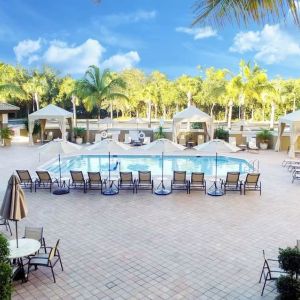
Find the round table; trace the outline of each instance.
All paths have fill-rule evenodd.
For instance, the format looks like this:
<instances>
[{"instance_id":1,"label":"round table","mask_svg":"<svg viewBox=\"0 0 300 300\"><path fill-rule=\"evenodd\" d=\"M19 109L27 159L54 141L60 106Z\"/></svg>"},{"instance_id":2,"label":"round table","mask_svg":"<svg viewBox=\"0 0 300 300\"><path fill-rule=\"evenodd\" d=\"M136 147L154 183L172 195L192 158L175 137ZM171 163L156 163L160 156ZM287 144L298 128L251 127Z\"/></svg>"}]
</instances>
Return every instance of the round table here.
<instances>
[{"instance_id":1,"label":"round table","mask_svg":"<svg viewBox=\"0 0 300 300\"><path fill-rule=\"evenodd\" d=\"M18 249L17 246L17 241L15 240L10 240L9 243L9 249L10 253L8 257L10 259L15 259L25 257L29 255L33 254L39 250L41 246L40 242L36 240L24 238L25 239L18 239Z\"/></svg>"}]
</instances>

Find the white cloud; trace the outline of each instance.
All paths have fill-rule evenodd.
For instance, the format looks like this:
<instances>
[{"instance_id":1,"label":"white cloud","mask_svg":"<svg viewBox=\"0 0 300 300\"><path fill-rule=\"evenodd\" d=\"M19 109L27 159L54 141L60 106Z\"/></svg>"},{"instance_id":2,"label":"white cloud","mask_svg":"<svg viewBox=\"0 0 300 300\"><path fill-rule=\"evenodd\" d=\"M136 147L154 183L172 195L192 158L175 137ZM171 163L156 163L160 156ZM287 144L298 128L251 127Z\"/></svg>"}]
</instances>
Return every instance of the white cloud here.
<instances>
[{"instance_id":1,"label":"white cloud","mask_svg":"<svg viewBox=\"0 0 300 300\"><path fill-rule=\"evenodd\" d=\"M216 36L217 36L217 31L211 28L213 27L209 26L205 26L207 27L197 28L179 27L176 28L176 31L179 32L185 33L194 37L194 40L202 39L211 37Z\"/></svg>"},{"instance_id":2,"label":"white cloud","mask_svg":"<svg viewBox=\"0 0 300 300\"><path fill-rule=\"evenodd\" d=\"M88 66L93 65L98 65L105 49L97 40L89 39L80 45L76 46L68 46L65 42L59 41L52 41L49 47L44 54L43 57L44 62L45 62L61 69L67 73L71 73L75 74L82 73L86 70Z\"/></svg>"},{"instance_id":3,"label":"white cloud","mask_svg":"<svg viewBox=\"0 0 300 300\"><path fill-rule=\"evenodd\" d=\"M108 68L116 71L120 71L125 69L129 69L133 67L140 61L140 57L138 53L135 51L131 51L129 52L124 54L120 54L114 55L106 60L101 64L101 67L106 68Z\"/></svg>"},{"instance_id":4,"label":"white cloud","mask_svg":"<svg viewBox=\"0 0 300 300\"><path fill-rule=\"evenodd\" d=\"M18 62L21 62L23 59L28 58L32 55L31 54L36 52L39 50L40 50L42 42L41 38L37 39L39 40L33 40L29 39L21 41L13 48L14 51Z\"/></svg>"},{"instance_id":5,"label":"white cloud","mask_svg":"<svg viewBox=\"0 0 300 300\"><path fill-rule=\"evenodd\" d=\"M267 23L261 31L255 31L241 32L237 34L234 38L234 44L228 49L232 52L244 53L247 52L254 52L255 54L254 58L267 64L272 64L283 61L292 56L300 56L300 45L296 38L292 36L285 31L281 29L279 24L275 25L268 25Z\"/></svg>"},{"instance_id":6,"label":"white cloud","mask_svg":"<svg viewBox=\"0 0 300 300\"><path fill-rule=\"evenodd\" d=\"M113 26L117 26L123 24L137 23L138 22L151 20L156 18L157 12L154 10L149 11L143 10L139 10L137 11L132 13L124 14L125 13L106 15L104 18L104 22L102 23L106 24L109 23L109 25Z\"/></svg>"},{"instance_id":7,"label":"white cloud","mask_svg":"<svg viewBox=\"0 0 300 300\"><path fill-rule=\"evenodd\" d=\"M132 51L122 54L113 55L105 60L103 60L103 55L106 49L97 40L89 39L79 45L70 45L63 41L57 40L49 41L43 40L43 49L41 49L41 45L33 47L32 43L27 42L31 40L20 41L14 49L19 49L15 52L18 60L26 60L29 65L33 63L40 64L48 64L60 70L65 74L67 73L74 74L83 74L90 65L99 65L103 68L109 68L116 71L132 68L134 66L140 61L140 57L137 51ZM22 48L23 52L18 52ZM28 44L32 46L31 48Z\"/></svg>"}]
</instances>

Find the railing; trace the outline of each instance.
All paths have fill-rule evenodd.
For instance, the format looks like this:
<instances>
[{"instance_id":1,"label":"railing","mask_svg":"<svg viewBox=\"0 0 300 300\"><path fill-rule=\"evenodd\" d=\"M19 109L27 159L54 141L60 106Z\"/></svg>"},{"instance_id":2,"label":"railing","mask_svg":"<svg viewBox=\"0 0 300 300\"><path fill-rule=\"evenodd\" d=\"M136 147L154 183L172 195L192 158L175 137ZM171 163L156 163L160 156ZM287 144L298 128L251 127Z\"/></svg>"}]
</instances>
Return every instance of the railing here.
<instances>
[{"instance_id":1,"label":"railing","mask_svg":"<svg viewBox=\"0 0 300 300\"><path fill-rule=\"evenodd\" d=\"M259 161L258 159L254 159L256 160L252 160L248 162L252 165L252 171L255 172L259 172L259 166L260 168Z\"/></svg>"}]
</instances>

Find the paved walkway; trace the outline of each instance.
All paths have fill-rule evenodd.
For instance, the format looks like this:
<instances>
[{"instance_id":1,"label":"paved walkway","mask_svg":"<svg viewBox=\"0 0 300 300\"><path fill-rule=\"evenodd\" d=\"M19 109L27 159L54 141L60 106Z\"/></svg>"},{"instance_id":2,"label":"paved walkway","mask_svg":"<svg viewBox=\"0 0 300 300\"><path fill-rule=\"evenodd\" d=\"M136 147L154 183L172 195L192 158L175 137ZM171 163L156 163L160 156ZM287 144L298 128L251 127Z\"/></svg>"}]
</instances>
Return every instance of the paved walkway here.
<instances>
[{"instance_id":1,"label":"paved walkway","mask_svg":"<svg viewBox=\"0 0 300 300\"><path fill-rule=\"evenodd\" d=\"M262 262L262 248L271 256L276 257L279 247L293 246L300 237L299 211L300 207L299 196L300 182L291 184L290 174L280 166L285 154L268 151L257 154L242 153L241 156L260 160L263 185L263 194L252 192L245 196L232 192L222 197L210 197L196 191L189 195L179 191L165 197L155 196L146 191L135 194L124 190L114 197L105 197L94 191L84 194L79 190L63 196L55 196L46 191L41 190L36 193L25 192L29 208L28 217L19 223L21 233L25 225L43 226L47 245L54 245L57 239L61 239L60 249L65 270L61 271L59 265L56 266L57 283L53 284L50 270L41 268L31 273L29 283L15 283L14 299L198 299L260 299L261 286L258 282ZM2 197L8 177L15 168L27 168L34 169L38 164L37 149L23 146L15 146L9 149L0 149L0 192ZM275 299L274 284L267 287L264 299Z\"/></svg>"}]
</instances>

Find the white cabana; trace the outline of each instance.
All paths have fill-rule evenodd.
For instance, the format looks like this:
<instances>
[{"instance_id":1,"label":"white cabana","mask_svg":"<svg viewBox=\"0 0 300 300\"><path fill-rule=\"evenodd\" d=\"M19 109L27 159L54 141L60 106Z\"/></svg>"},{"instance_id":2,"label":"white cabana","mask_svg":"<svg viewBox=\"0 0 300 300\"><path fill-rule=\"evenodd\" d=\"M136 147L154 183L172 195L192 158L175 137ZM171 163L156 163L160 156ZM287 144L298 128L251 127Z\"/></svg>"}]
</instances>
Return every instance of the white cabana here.
<instances>
[{"instance_id":1,"label":"white cabana","mask_svg":"<svg viewBox=\"0 0 300 300\"><path fill-rule=\"evenodd\" d=\"M191 105L182 111L175 114L173 118L173 141L177 143L177 136L179 129L179 127L180 123L185 122L189 123L196 122L202 123L204 124L203 128L204 128L205 135L211 140L213 137L213 121L212 117L207 114L199 109L192 105Z\"/></svg>"},{"instance_id":2,"label":"white cabana","mask_svg":"<svg viewBox=\"0 0 300 300\"><path fill-rule=\"evenodd\" d=\"M290 143L289 156L293 158L294 156L295 158L297 140L300 135L300 110L297 110L297 111L287 114L279 119L278 130L278 136L275 148L276 151L280 151L281 137L283 134L286 125L289 125L290 129Z\"/></svg>"},{"instance_id":3,"label":"white cabana","mask_svg":"<svg viewBox=\"0 0 300 300\"><path fill-rule=\"evenodd\" d=\"M42 139L43 139L44 130L46 125L46 121L49 120L57 120L59 124L59 127L61 131L63 140L66 140L66 121L68 121L70 127L72 130L72 123L73 113L72 113L52 104L49 104L49 105L35 112L30 114L28 117L28 121L29 139L30 144L34 144L33 143L32 135L34 127L34 123L36 120L40 120L41 127L41 131Z\"/></svg>"}]
</instances>

